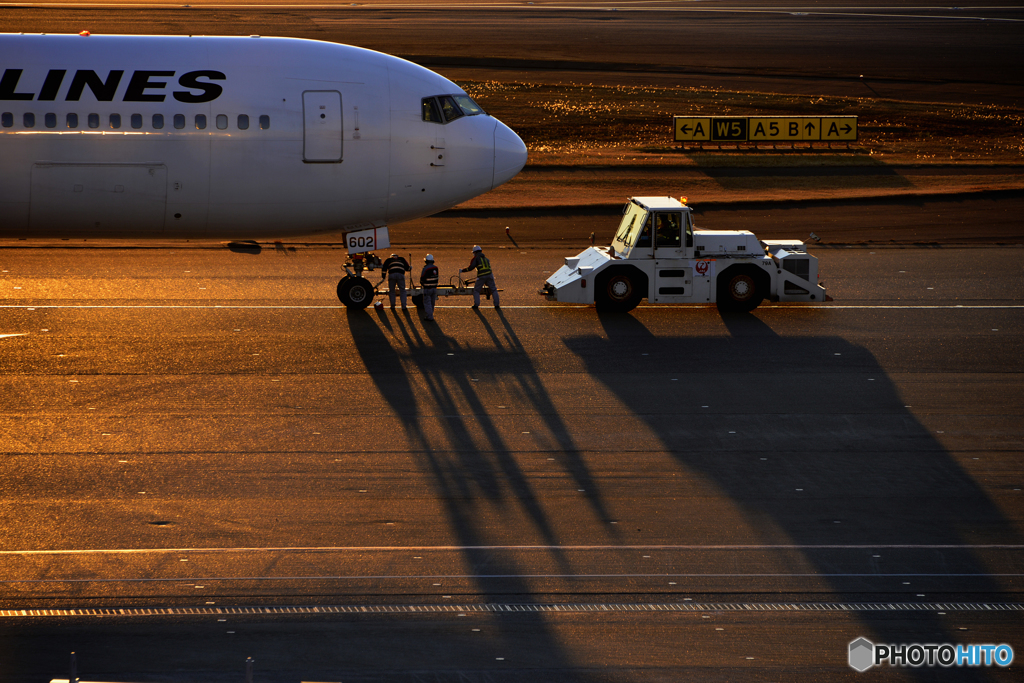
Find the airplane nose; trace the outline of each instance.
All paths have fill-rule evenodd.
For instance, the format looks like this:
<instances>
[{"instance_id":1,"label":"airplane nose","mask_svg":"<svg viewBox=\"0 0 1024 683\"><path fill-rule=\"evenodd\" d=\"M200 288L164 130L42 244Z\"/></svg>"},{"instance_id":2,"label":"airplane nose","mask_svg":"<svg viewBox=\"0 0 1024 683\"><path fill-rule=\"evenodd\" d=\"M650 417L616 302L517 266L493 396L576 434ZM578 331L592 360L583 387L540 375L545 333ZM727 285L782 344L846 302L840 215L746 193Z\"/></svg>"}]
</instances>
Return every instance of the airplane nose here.
<instances>
[{"instance_id":1,"label":"airplane nose","mask_svg":"<svg viewBox=\"0 0 1024 683\"><path fill-rule=\"evenodd\" d=\"M524 166L527 160L527 149L524 142L509 128L498 120L494 132L494 165L492 189L501 185L515 177Z\"/></svg>"}]
</instances>

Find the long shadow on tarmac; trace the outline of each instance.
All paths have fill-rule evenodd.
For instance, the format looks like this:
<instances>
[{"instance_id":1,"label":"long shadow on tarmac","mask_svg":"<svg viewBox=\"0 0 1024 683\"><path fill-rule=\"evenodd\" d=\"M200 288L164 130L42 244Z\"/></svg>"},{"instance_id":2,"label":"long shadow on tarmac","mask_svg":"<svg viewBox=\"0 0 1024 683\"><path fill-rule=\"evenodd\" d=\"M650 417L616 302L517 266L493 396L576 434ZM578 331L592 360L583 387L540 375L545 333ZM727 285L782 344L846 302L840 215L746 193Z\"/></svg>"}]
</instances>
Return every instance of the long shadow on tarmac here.
<instances>
[{"instance_id":1,"label":"long shadow on tarmac","mask_svg":"<svg viewBox=\"0 0 1024 683\"><path fill-rule=\"evenodd\" d=\"M534 602L530 586L520 576L528 573L509 552L489 547L495 541L478 522L478 510L485 504L512 512L519 507L548 546L558 546L558 539L526 473L520 469L513 447L506 442L499 424L501 417L481 396L473 379L496 374L515 383L514 391L545 420L546 429L560 444L563 465L579 486L594 492L597 488L567 427L561 419L513 328L499 312L500 328L479 317L494 348L470 349L432 324L423 328L413 324L412 313L396 316L348 311L348 322L354 343L375 386L402 422L408 439L446 512L451 532L463 550L464 564L475 574L501 576L500 581L477 578L478 595L525 604ZM496 654L504 653L522 631L532 633L531 642L539 644L531 671L543 681L588 681L590 676L574 671L577 664L569 659L541 613L521 612L514 616L514 634L511 620L499 614L494 619L498 635L489 644ZM458 670L458 680L516 680L517 674ZM596 516L609 518L599 495L588 498ZM568 560L556 549L550 555L565 574L572 571ZM413 374L404 370L407 363L416 370ZM447 360L454 353L458 361Z\"/></svg>"},{"instance_id":2,"label":"long shadow on tarmac","mask_svg":"<svg viewBox=\"0 0 1024 683\"><path fill-rule=\"evenodd\" d=\"M727 314L722 317L731 336L715 338L655 336L634 316L607 314L600 318L607 337L575 337L564 340L592 374L644 420L680 465L711 480L744 514L766 544L800 546L799 554L832 589L811 599L828 601L936 602L1001 599L1005 589L991 575L992 569L971 545L1021 543L1021 536L992 500L906 407L881 366L869 351L836 337L781 337L753 314ZM660 369L679 379L678 387L690 387L714 413L691 418L655 407L648 391L636 386L635 375L616 371L609 359L633 355L641 348L657 360ZM880 643L922 642L907 635L905 622L895 630L885 613L861 612L866 637ZM921 612L917 632L932 642L963 643L962 634L950 632L933 612ZM988 680L985 670L927 668L901 670L922 679ZM917 551L892 546L932 546ZM902 584L907 577L914 582L914 592ZM851 551L833 546L867 546Z\"/></svg>"},{"instance_id":3,"label":"long shadow on tarmac","mask_svg":"<svg viewBox=\"0 0 1024 683\"><path fill-rule=\"evenodd\" d=\"M826 588L808 599L825 601L944 602L999 599L1004 589L973 545L1021 543L1020 536L988 496L908 409L870 351L837 337L781 337L753 314L725 316L729 337L656 336L632 315L601 315L604 333L564 338L567 349L645 425L681 467L712 482L743 515L760 544L787 546ZM506 318L479 317L494 348L469 348L434 325L422 328L403 316L384 320L359 311L347 317L353 340L374 384L401 422L446 511L451 530L464 552L467 566L514 577L523 573L512 555L471 547L488 545L488 535L474 516L482 503L523 512L549 546L560 543L500 427L501 415L481 397L473 378L489 374L514 383L526 407L544 418L546 430L558 440L566 470L589 492L593 515L607 520L606 505L573 437L511 324ZM863 635L878 643L961 642L934 613L919 611L914 632L928 637L912 639L884 613L861 612ZM634 356L642 348L661 371L679 379L665 395L642 383L620 359ZM572 664L541 617L520 615L546 645L548 672L572 670ZM477 588L482 597L533 601L529 584L513 577L498 585L479 578ZM947 676L962 680L987 680L987 671L926 669L904 671L923 679ZM685 413L676 406L695 401L710 406L708 413ZM495 649L514 635L499 629ZM779 600L778 594L766 590L754 599ZM568 560L555 550L553 559L568 569ZM763 566L744 566L740 571L757 574ZM423 405L438 415L422 414ZM902 582L910 577L913 591Z\"/></svg>"}]
</instances>

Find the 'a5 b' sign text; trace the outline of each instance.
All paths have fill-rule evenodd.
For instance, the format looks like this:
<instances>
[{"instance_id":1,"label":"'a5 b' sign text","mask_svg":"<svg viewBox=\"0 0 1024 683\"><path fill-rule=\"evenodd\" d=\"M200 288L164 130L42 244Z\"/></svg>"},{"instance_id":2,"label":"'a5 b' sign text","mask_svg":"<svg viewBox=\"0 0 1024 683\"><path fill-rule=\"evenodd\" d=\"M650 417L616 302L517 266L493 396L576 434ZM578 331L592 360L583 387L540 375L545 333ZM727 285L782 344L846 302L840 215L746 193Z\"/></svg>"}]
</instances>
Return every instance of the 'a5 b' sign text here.
<instances>
[{"instance_id":1,"label":"'a5 b' sign text","mask_svg":"<svg viewBox=\"0 0 1024 683\"><path fill-rule=\"evenodd\" d=\"M845 142L857 140L857 116L836 116L832 117L673 117L674 139L678 142L793 142L806 141Z\"/></svg>"}]
</instances>

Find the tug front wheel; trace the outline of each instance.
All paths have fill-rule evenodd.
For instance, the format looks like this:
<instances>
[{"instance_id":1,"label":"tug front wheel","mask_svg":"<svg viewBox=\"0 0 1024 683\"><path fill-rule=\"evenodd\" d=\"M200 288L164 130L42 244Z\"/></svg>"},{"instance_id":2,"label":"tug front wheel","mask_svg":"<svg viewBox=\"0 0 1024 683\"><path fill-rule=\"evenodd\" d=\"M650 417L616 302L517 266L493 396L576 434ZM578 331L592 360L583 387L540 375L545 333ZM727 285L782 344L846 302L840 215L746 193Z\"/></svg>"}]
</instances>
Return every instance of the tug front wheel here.
<instances>
[{"instance_id":1,"label":"tug front wheel","mask_svg":"<svg viewBox=\"0 0 1024 683\"><path fill-rule=\"evenodd\" d=\"M598 277L595 283L595 302L598 310L610 312L627 312L635 308L646 295L647 285L647 280L643 273L633 268L623 268L619 267L612 270Z\"/></svg>"},{"instance_id":2,"label":"tug front wheel","mask_svg":"<svg viewBox=\"0 0 1024 683\"><path fill-rule=\"evenodd\" d=\"M375 293L371 283L366 279L361 277L347 276L339 281L337 288L337 295L341 303L351 309L365 309L373 300Z\"/></svg>"}]
</instances>

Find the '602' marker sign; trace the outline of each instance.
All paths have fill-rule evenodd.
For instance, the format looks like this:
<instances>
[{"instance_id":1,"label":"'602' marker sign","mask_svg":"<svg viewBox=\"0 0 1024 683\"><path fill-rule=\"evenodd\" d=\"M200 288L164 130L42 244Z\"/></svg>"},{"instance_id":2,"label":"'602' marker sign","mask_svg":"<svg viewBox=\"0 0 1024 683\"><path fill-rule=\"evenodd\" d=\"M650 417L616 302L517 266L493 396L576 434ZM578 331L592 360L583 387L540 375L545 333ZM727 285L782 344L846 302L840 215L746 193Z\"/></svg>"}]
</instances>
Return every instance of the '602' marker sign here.
<instances>
[{"instance_id":1,"label":"'602' marker sign","mask_svg":"<svg viewBox=\"0 0 1024 683\"><path fill-rule=\"evenodd\" d=\"M345 236L345 242L349 254L363 253L390 247L389 235L387 226L379 228L374 228L348 233Z\"/></svg>"}]
</instances>

